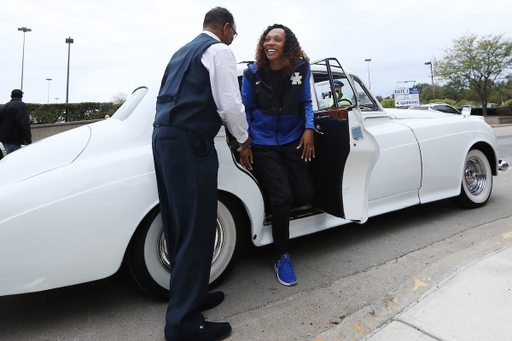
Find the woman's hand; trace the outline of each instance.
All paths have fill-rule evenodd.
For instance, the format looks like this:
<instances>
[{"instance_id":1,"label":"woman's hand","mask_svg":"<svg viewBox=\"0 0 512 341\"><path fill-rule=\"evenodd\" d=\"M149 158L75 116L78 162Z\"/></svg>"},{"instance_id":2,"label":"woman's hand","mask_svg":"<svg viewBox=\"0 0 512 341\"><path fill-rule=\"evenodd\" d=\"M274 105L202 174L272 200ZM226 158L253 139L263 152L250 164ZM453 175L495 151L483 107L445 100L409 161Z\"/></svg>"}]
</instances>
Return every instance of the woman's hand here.
<instances>
[{"instance_id":1,"label":"woman's hand","mask_svg":"<svg viewBox=\"0 0 512 341\"><path fill-rule=\"evenodd\" d=\"M304 131L297 149L300 149L302 145L304 147L303 152L301 158L305 161L311 161L312 157L315 158L314 137L313 129L308 128Z\"/></svg>"}]
</instances>

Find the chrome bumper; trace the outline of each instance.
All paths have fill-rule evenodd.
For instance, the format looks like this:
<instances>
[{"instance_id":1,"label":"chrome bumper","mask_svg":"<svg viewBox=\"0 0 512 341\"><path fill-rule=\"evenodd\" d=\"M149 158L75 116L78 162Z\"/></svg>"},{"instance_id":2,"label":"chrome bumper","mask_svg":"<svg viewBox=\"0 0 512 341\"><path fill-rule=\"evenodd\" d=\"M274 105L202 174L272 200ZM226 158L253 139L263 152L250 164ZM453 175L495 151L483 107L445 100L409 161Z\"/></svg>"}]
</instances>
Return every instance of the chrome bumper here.
<instances>
[{"instance_id":1,"label":"chrome bumper","mask_svg":"<svg viewBox=\"0 0 512 341\"><path fill-rule=\"evenodd\" d=\"M507 170L509 166L507 162L503 160L499 160L499 165L498 170L501 171L505 171Z\"/></svg>"}]
</instances>

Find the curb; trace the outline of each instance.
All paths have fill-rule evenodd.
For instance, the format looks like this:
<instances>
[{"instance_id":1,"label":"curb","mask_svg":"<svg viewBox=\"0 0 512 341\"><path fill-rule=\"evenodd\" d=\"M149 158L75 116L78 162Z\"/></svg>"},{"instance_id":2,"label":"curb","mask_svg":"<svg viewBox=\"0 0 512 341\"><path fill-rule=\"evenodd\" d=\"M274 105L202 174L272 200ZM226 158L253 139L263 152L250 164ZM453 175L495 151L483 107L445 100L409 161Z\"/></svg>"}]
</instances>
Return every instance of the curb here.
<instances>
[{"instance_id":1,"label":"curb","mask_svg":"<svg viewBox=\"0 0 512 341\"><path fill-rule=\"evenodd\" d=\"M417 303L435 291L465 269L489 255L503 250L511 246L512 240L512 231L494 236L479 244L444 258L428 267L412 278L407 280L398 287L371 304L346 317L341 323L317 336L314 341L351 341L366 340L383 327L393 321L396 316ZM491 223L482 225L482 227L494 224L502 224L506 221L512 226L512 217L507 217Z\"/></svg>"}]
</instances>

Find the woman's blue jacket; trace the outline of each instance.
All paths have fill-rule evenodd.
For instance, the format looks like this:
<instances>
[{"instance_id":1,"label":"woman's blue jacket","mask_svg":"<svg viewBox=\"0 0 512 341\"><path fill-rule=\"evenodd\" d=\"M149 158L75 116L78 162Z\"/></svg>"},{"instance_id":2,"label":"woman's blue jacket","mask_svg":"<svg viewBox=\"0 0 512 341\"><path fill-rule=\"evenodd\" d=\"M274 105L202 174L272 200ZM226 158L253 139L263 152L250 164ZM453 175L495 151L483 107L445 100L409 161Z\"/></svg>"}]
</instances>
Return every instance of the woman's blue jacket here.
<instances>
[{"instance_id":1,"label":"woman's blue jacket","mask_svg":"<svg viewBox=\"0 0 512 341\"><path fill-rule=\"evenodd\" d=\"M295 141L301 137L305 129L314 129L313 112L311 94L310 78L311 73L309 63L302 60L287 82L284 97L280 102L276 94L267 84L265 84L257 74L258 69L254 64L250 64L249 68L245 70L242 85L242 98L246 113L252 143L263 145L280 145Z\"/></svg>"}]
</instances>

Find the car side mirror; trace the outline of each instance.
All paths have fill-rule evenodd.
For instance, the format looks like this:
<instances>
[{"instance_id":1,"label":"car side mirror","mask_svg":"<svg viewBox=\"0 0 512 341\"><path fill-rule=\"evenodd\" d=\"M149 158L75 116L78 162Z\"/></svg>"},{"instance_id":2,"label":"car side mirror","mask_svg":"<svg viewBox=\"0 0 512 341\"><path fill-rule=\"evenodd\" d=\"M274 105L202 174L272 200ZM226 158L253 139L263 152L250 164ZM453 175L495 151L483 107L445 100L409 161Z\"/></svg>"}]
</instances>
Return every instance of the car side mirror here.
<instances>
[{"instance_id":1,"label":"car side mirror","mask_svg":"<svg viewBox=\"0 0 512 341\"><path fill-rule=\"evenodd\" d=\"M462 110L462 116L465 117L469 117L471 113L471 108L467 107L464 107Z\"/></svg>"}]
</instances>

